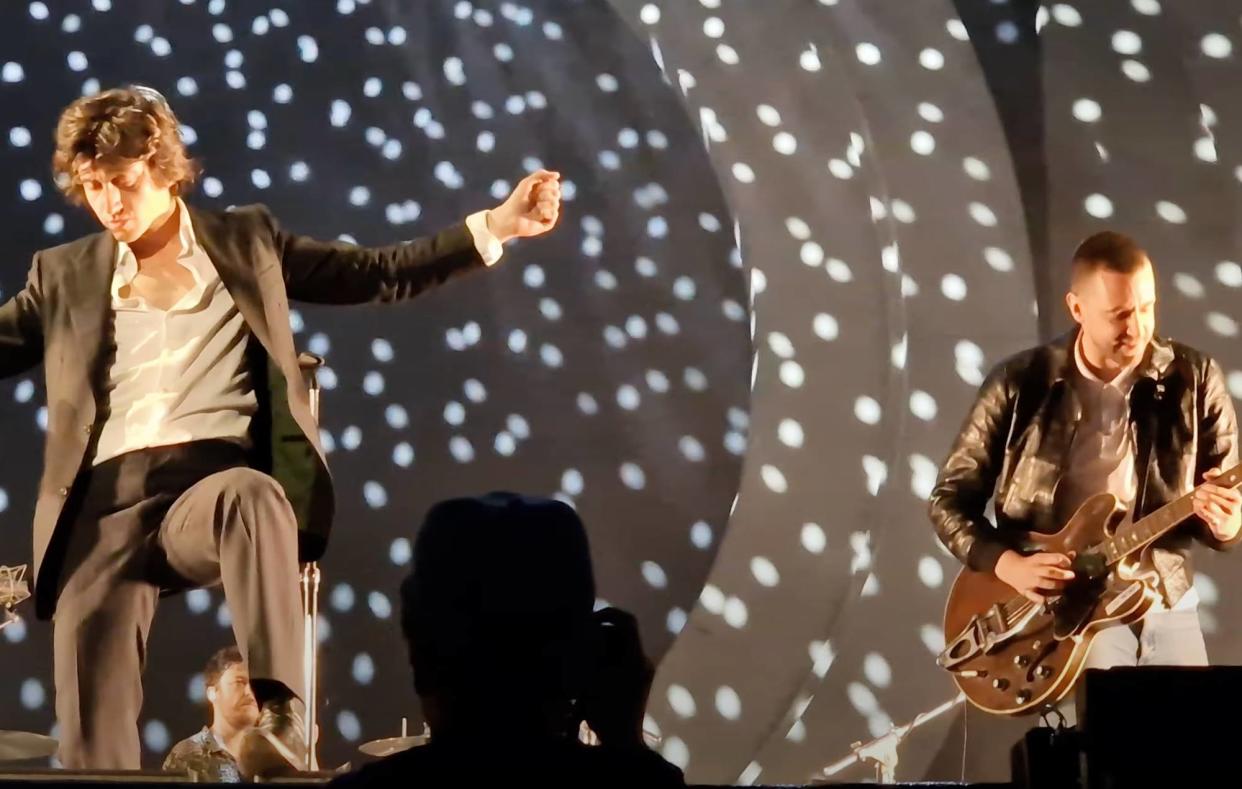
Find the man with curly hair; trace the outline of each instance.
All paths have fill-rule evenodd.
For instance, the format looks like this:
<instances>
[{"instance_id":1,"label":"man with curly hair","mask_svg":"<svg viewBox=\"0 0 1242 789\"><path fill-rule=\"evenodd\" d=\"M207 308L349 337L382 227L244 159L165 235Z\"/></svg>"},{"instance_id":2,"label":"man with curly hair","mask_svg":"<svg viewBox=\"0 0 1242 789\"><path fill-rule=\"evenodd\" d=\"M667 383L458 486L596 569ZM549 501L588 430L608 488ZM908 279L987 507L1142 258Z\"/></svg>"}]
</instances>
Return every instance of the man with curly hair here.
<instances>
[{"instance_id":1,"label":"man with curly hair","mask_svg":"<svg viewBox=\"0 0 1242 789\"><path fill-rule=\"evenodd\" d=\"M160 594L220 584L223 588L261 717L238 746L245 777L304 765L302 635L297 564L323 555L333 513L333 490L290 329L288 299L327 304L404 301L464 273L496 264L506 240L545 234L557 223L560 205L559 174L541 170L522 180L504 202L429 237L378 249L322 242L289 232L260 204L222 212L198 210L183 199L199 170L185 150L176 117L162 95L148 87L128 86L77 99L62 112L57 128L53 172L69 201L86 207L104 230L34 255L25 288L0 307L0 378L45 364L47 407L45 460L33 519L36 614L53 619L56 702L62 764L70 768L127 769L140 767L139 716L148 632Z\"/></svg>"}]
</instances>

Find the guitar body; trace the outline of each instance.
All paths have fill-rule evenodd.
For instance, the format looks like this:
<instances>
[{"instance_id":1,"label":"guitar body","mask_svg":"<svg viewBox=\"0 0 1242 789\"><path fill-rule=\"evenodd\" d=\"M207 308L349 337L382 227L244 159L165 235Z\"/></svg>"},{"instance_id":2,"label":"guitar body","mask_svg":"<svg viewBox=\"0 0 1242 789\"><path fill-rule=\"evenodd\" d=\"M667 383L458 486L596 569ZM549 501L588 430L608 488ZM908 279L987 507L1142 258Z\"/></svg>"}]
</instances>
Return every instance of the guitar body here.
<instances>
[{"instance_id":1,"label":"guitar body","mask_svg":"<svg viewBox=\"0 0 1242 789\"><path fill-rule=\"evenodd\" d=\"M1136 559L1108 568L1088 551L1109 537L1125 516L1114 496L1102 493L1087 500L1058 534L1029 536L1032 548L1074 556L1075 579L1055 598L1042 607L1025 599L992 574L963 569L954 583L947 602L944 623L947 646L939 662L952 673L959 688L972 704L994 714L1017 715L1038 712L1062 700L1077 680L1094 636L1105 628L1141 620L1158 597L1158 577L1151 567L1146 550Z\"/></svg>"}]
</instances>

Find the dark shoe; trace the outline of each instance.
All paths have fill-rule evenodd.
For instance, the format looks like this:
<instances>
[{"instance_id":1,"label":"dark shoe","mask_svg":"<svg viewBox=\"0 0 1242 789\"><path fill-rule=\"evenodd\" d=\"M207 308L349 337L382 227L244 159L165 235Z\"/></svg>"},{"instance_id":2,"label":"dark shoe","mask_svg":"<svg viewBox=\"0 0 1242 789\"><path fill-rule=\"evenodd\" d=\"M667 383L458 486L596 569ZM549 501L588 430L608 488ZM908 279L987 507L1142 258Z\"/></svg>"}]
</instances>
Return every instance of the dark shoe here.
<instances>
[{"instance_id":1,"label":"dark shoe","mask_svg":"<svg viewBox=\"0 0 1242 789\"><path fill-rule=\"evenodd\" d=\"M239 767L245 780L252 780L256 777L272 777L305 769L307 755L304 726L304 704L298 697L290 695L284 698L267 700L262 704L258 723L244 734L239 751Z\"/></svg>"}]
</instances>

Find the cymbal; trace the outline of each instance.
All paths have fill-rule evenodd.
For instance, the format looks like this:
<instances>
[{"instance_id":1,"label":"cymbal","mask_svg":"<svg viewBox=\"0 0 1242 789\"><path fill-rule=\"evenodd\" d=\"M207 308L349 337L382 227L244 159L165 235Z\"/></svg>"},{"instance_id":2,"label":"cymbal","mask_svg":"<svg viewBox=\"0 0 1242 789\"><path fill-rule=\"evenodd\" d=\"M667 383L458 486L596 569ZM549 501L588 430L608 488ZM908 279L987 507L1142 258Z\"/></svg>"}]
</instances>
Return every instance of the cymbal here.
<instances>
[{"instance_id":1,"label":"cymbal","mask_svg":"<svg viewBox=\"0 0 1242 789\"><path fill-rule=\"evenodd\" d=\"M19 731L6 731L0 730L0 762L8 762L50 757L55 754L59 743L54 738L43 735Z\"/></svg>"},{"instance_id":2,"label":"cymbal","mask_svg":"<svg viewBox=\"0 0 1242 789\"><path fill-rule=\"evenodd\" d=\"M425 745L429 740L428 734L372 740L359 746L359 751L367 755L378 757L385 757L418 746Z\"/></svg>"}]
</instances>

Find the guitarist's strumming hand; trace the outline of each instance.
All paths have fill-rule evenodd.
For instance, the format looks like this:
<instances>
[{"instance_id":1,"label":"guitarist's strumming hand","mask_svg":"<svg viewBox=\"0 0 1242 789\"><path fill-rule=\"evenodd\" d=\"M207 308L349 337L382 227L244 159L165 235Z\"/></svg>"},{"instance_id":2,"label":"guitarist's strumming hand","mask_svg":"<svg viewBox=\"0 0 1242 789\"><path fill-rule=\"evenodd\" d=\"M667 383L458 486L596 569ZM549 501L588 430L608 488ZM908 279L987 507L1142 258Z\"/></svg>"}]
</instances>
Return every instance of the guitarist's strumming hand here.
<instances>
[{"instance_id":1,"label":"guitarist's strumming hand","mask_svg":"<svg viewBox=\"0 0 1242 789\"><path fill-rule=\"evenodd\" d=\"M1228 541L1236 537L1242 526L1242 492L1234 488L1210 484L1211 480L1223 473L1222 469L1216 468L1203 473L1205 482L1195 491L1193 498L1194 513L1207 524L1214 537L1222 541Z\"/></svg>"},{"instance_id":2,"label":"guitarist's strumming hand","mask_svg":"<svg viewBox=\"0 0 1242 789\"><path fill-rule=\"evenodd\" d=\"M1070 557L1058 553L1040 552L1029 555L1024 555L1012 550L1007 550L999 558L994 570L995 576L1032 601L1042 604L1047 594L1059 591L1070 580L1074 579L1074 573L1068 569L1071 565Z\"/></svg>"}]
</instances>

